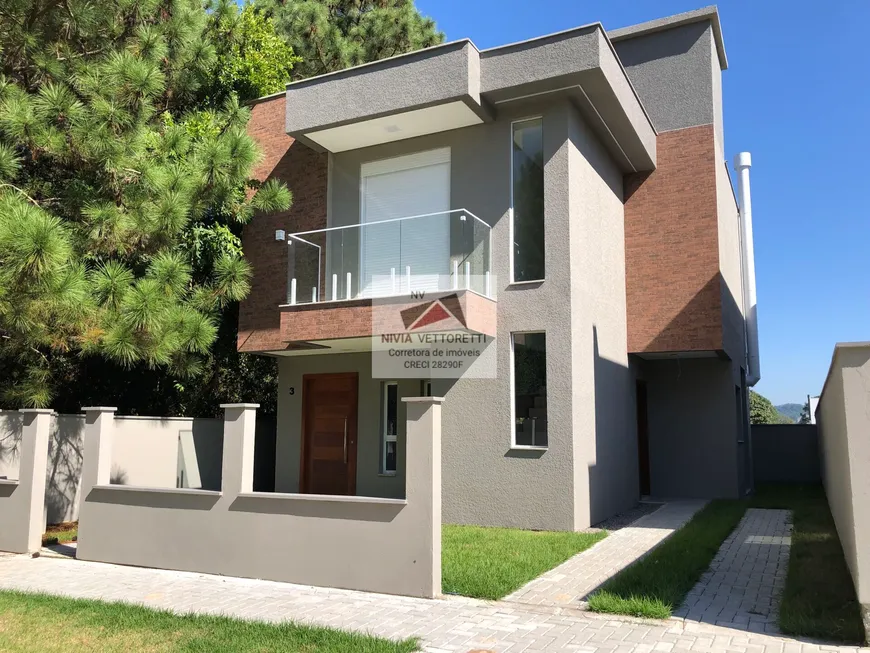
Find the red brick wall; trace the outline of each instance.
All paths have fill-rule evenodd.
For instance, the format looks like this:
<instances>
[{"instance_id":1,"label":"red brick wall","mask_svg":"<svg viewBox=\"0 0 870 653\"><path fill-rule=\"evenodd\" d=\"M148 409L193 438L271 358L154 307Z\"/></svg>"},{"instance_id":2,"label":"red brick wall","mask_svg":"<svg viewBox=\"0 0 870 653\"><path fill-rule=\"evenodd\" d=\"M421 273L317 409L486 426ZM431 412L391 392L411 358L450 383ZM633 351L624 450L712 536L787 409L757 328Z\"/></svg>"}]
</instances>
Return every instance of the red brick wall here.
<instances>
[{"instance_id":1,"label":"red brick wall","mask_svg":"<svg viewBox=\"0 0 870 653\"><path fill-rule=\"evenodd\" d=\"M287 302L287 243L275 240L275 230L282 229L289 233L326 227L327 205L327 155L316 152L285 134L285 96L280 96L253 104L251 118L248 124L248 132L257 142L264 156L253 175L261 182L273 177L285 182L293 194L293 204L288 211L267 215L257 215L245 228L243 234L243 246L246 257L253 267L252 290L240 307L238 347L242 351L282 350L286 345L280 338L280 314L278 306Z\"/></svg>"},{"instance_id":2,"label":"red brick wall","mask_svg":"<svg viewBox=\"0 0 870 653\"><path fill-rule=\"evenodd\" d=\"M708 125L662 133L657 136L657 169L653 172L627 175L625 179L625 224L628 349L630 353L723 350L715 167L716 163L713 126Z\"/></svg>"}]
</instances>

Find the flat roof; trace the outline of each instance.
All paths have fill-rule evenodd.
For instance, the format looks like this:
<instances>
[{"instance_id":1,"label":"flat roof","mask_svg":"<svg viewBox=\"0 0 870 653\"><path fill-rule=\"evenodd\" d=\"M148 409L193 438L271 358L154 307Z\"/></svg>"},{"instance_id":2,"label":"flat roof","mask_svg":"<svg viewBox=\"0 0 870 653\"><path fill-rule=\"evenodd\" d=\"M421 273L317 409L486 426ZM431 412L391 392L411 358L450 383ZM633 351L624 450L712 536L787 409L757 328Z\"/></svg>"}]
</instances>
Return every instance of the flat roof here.
<instances>
[{"instance_id":1,"label":"flat roof","mask_svg":"<svg viewBox=\"0 0 870 653\"><path fill-rule=\"evenodd\" d=\"M706 7L609 31L607 36L614 42L646 35L685 25L706 21L711 22L721 69L726 70L728 66L718 9L716 5L711 5Z\"/></svg>"}]
</instances>

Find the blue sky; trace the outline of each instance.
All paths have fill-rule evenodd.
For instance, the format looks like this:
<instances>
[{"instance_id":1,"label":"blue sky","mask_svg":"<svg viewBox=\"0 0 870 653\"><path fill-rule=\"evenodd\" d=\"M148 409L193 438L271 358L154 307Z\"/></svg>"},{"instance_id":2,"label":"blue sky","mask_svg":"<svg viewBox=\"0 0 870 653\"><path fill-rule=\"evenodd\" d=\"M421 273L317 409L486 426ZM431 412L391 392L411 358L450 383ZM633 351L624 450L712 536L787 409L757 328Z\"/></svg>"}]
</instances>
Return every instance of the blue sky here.
<instances>
[{"instance_id":1,"label":"blue sky","mask_svg":"<svg viewBox=\"0 0 870 653\"><path fill-rule=\"evenodd\" d=\"M870 3L866 0L833 0L823 3L800 0L722 0L719 7L729 67L723 74L726 154L730 162L738 151L747 150L753 154L752 190L762 378L756 389L777 404L804 401L807 395L821 392L835 342L870 340L870 205L861 188L870 186L866 172L870 148L870 91L866 26L870 20ZM704 6L703 0L583 0L416 0L421 12L434 18L449 40L469 37L482 49L598 21L612 29Z\"/></svg>"}]
</instances>

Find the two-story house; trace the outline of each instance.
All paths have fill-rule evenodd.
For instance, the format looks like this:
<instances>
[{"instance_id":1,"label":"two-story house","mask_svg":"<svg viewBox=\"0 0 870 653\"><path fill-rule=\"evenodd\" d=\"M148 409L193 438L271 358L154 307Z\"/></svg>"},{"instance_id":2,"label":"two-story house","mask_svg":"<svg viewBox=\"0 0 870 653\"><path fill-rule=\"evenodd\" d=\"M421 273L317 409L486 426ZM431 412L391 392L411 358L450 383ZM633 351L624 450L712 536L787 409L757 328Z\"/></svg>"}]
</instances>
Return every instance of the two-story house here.
<instances>
[{"instance_id":1,"label":"two-story house","mask_svg":"<svg viewBox=\"0 0 870 653\"><path fill-rule=\"evenodd\" d=\"M758 374L750 211L748 204L748 154L739 158L746 208L741 217L725 157L721 78L727 62L717 9L712 7L609 32L599 23L487 50L462 40L290 84L285 92L253 102L249 130L266 154L257 175L285 180L295 196L290 211L256 218L244 229L244 250L254 269L252 291L240 308L238 350L277 357L279 369L275 491L401 497L405 488L403 396L443 396L442 499L445 522L560 530L583 529L633 505L641 497L738 497L752 488L747 395ZM494 374L444 377L425 370L386 379L374 367L376 339L387 328L378 316L379 302L393 299L400 310L414 311L415 290L451 291L439 309L463 317L463 333L489 338Z\"/></svg>"}]
</instances>

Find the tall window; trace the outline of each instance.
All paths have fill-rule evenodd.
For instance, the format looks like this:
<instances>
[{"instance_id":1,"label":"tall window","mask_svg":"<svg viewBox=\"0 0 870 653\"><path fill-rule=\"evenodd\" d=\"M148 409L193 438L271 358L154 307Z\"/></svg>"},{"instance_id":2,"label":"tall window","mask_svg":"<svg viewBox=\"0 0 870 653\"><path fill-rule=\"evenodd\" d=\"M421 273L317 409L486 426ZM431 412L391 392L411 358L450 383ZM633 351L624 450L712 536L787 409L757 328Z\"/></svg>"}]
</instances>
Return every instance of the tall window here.
<instances>
[{"instance_id":1,"label":"tall window","mask_svg":"<svg viewBox=\"0 0 870 653\"><path fill-rule=\"evenodd\" d=\"M382 442L382 473L387 474L395 474L397 469L397 447L398 425L398 386L396 382L388 382L383 385L383 406L382 421L383 425Z\"/></svg>"},{"instance_id":2,"label":"tall window","mask_svg":"<svg viewBox=\"0 0 870 653\"><path fill-rule=\"evenodd\" d=\"M514 396L514 446L542 447L548 447L547 422L546 358L546 335L542 332L536 333L512 333L513 371L512 385Z\"/></svg>"},{"instance_id":3,"label":"tall window","mask_svg":"<svg viewBox=\"0 0 870 653\"><path fill-rule=\"evenodd\" d=\"M512 221L513 282L542 280L545 276L544 231L544 174L542 118L537 118L514 123L512 137Z\"/></svg>"}]
</instances>

